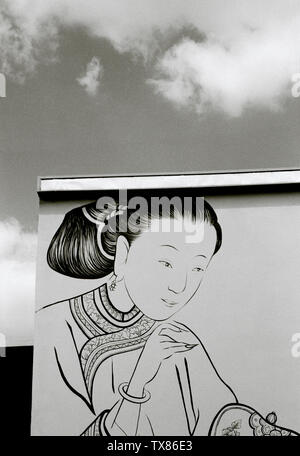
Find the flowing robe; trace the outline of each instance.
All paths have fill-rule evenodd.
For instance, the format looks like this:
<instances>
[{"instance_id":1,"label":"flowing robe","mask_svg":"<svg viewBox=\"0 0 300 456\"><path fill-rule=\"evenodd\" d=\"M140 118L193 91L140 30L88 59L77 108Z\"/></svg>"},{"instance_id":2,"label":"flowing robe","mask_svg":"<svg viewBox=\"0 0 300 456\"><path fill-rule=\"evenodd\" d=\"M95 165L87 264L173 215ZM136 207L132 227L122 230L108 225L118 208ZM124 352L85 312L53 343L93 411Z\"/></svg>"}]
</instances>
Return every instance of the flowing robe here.
<instances>
[{"instance_id":1,"label":"flowing robe","mask_svg":"<svg viewBox=\"0 0 300 456\"><path fill-rule=\"evenodd\" d=\"M121 383L129 381L145 343L158 323L145 316L135 306L130 312L122 313L112 306L108 298L106 285L74 298L47 306L37 313L37 325L39 329L36 342L34 379L39 389L39 399L33 402L32 435L101 435L99 417L103 417L103 412L116 409L123 399L118 388ZM238 402L231 388L222 379L215 368L203 344L199 341L199 345L187 352L176 354L163 362L156 376L146 387L152 397L140 406L138 422L129 423L132 417L128 416L127 428L135 429L134 433L129 435L166 435L173 436L208 435L211 424L220 409L227 404Z\"/></svg>"}]
</instances>

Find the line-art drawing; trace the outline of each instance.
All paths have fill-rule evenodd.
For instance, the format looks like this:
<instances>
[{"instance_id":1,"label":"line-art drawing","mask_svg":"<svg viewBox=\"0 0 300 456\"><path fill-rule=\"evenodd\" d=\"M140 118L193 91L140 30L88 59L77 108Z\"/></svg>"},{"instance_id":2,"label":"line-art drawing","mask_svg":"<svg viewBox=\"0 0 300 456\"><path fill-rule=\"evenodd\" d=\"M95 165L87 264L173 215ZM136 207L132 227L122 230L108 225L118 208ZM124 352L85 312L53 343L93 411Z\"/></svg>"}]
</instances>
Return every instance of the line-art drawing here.
<instances>
[{"instance_id":1,"label":"line-art drawing","mask_svg":"<svg viewBox=\"0 0 300 456\"><path fill-rule=\"evenodd\" d=\"M214 363L213 358L198 336L186 325L180 322L180 311L196 295L212 259L222 246L222 230L215 211L207 201L203 199L203 208L195 207L183 213L176 207L167 212L162 208L157 212L139 214L139 219L133 220L134 209L116 204L100 210L96 201L74 209L67 213L49 245L47 259L50 268L60 274L79 279L103 279L101 285L87 292L63 301L52 303L41 308L38 312L42 319L62 307L67 316L63 322L70 356L63 352L64 345L50 347L66 394L74 396L91 417L82 427L81 436L194 435L251 436L278 435L300 435L295 431L277 425L277 415L272 411L265 417L249 405L242 404L229 384L222 377ZM200 241L186 243L186 230L150 230L163 219L184 221L183 227L202 224L203 235Z\"/></svg>"}]
</instances>

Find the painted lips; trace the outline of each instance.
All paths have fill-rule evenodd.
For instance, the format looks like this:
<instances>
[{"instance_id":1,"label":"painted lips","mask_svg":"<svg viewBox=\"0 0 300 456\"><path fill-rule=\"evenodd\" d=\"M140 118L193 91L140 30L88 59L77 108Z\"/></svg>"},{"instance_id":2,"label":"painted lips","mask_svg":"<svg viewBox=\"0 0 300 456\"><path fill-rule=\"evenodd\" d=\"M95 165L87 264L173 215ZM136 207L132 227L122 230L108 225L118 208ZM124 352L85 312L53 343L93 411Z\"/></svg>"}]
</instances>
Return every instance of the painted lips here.
<instances>
[{"instance_id":1,"label":"painted lips","mask_svg":"<svg viewBox=\"0 0 300 456\"><path fill-rule=\"evenodd\" d=\"M163 301L169 306L171 307L176 305L177 304L179 303L173 301L162 298L161 297L162 301Z\"/></svg>"}]
</instances>

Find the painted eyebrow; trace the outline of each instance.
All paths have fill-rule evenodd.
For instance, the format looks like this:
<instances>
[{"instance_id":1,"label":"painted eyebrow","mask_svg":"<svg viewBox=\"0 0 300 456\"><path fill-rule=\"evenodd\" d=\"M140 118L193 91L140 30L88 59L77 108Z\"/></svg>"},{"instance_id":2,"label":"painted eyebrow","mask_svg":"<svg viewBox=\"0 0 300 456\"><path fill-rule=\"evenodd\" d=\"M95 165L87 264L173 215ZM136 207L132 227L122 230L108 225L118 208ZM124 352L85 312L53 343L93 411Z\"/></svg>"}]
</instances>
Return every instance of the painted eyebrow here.
<instances>
[{"instance_id":1,"label":"painted eyebrow","mask_svg":"<svg viewBox=\"0 0 300 456\"><path fill-rule=\"evenodd\" d=\"M162 247L169 247L174 249L178 251L179 251L176 247L171 245L166 244L164 245L159 245Z\"/></svg>"},{"instance_id":2,"label":"painted eyebrow","mask_svg":"<svg viewBox=\"0 0 300 456\"><path fill-rule=\"evenodd\" d=\"M163 247L169 247L174 249L178 251L179 251L176 247L171 245L165 244L160 246ZM196 257L201 256L199 257L207 258L205 255L201 254L197 255L194 256Z\"/></svg>"}]
</instances>

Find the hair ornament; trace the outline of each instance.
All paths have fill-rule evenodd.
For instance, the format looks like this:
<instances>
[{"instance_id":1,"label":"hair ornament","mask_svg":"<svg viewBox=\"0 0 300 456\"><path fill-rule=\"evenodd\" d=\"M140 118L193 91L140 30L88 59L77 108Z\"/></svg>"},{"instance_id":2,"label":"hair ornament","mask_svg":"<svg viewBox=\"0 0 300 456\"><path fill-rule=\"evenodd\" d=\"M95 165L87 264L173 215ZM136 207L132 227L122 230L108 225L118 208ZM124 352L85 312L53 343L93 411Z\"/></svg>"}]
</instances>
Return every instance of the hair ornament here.
<instances>
[{"instance_id":1,"label":"hair ornament","mask_svg":"<svg viewBox=\"0 0 300 456\"><path fill-rule=\"evenodd\" d=\"M117 208L113 210L110 214L106 214L102 220L101 220L90 215L87 210L86 207L82 207L82 211L84 215L88 220L97 225L97 243L101 253L108 259L110 260L114 260L114 255L111 255L107 253L104 249L102 245L101 236L103 228L106 226L108 220L120 214L120 215L124 213L124 212L128 207L129 206L117 205Z\"/></svg>"},{"instance_id":2,"label":"hair ornament","mask_svg":"<svg viewBox=\"0 0 300 456\"><path fill-rule=\"evenodd\" d=\"M122 215L128 208L128 206L121 205L117 205L117 208L112 211L111 213L106 216L105 220L109 220L110 218L114 217L119 214Z\"/></svg>"}]
</instances>

